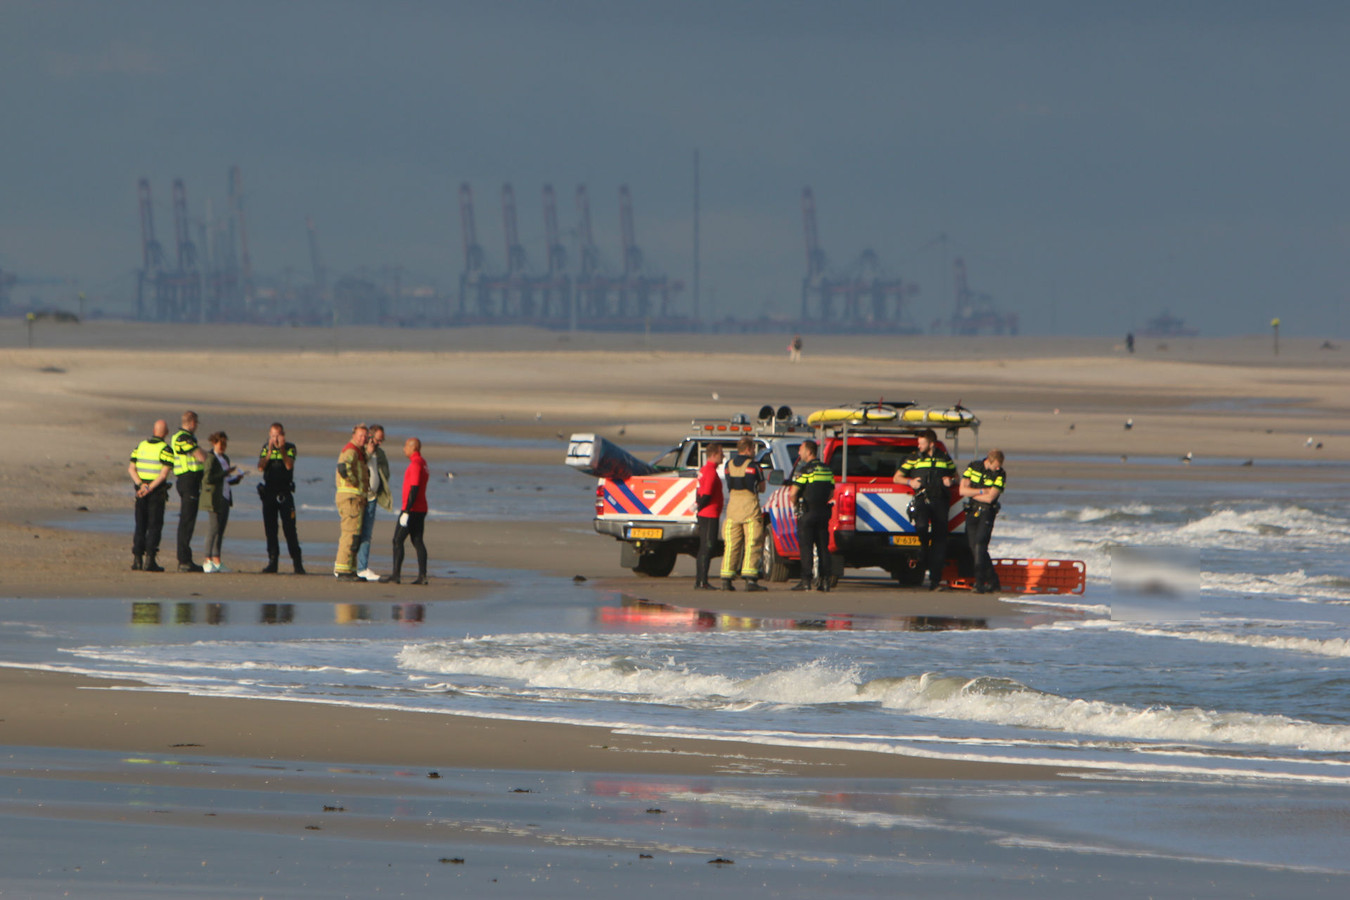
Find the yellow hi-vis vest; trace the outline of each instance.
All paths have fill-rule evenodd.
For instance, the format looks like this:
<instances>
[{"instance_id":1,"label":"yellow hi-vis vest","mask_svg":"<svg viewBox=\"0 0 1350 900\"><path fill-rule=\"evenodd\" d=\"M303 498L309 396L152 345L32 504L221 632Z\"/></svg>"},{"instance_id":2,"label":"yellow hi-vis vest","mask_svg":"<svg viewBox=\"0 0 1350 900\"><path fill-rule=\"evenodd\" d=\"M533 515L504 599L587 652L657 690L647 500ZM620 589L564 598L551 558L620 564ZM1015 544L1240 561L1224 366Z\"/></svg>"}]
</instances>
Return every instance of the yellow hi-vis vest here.
<instances>
[{"instance_id":1,"label":"yellow hi-vis vest","mask_svg":"<svg viewBox=\"0 0 1350 900\"><path fill-rule=\"evenodd\" d=\"M140 442L131 454L131 460L135 463L138 478L145 483L153 482L159 475L162 467L166 465L173 467L175 463L175 458L168 446L161 438L151 437Z\"/></svg>"},{"instance_id":2,"label":"yellow hi-vis vest","mask_svg":"<svg viewBox=\"0 0 1350 900\"><path fill-rule=\"evenodd\" d=\"M174 456L174 472L175 476L196 472L204 471L204 463L196 459L194 452L199 448L194 433L181 429L173 435L170 446Z\"/></svg>"}]
</instances>

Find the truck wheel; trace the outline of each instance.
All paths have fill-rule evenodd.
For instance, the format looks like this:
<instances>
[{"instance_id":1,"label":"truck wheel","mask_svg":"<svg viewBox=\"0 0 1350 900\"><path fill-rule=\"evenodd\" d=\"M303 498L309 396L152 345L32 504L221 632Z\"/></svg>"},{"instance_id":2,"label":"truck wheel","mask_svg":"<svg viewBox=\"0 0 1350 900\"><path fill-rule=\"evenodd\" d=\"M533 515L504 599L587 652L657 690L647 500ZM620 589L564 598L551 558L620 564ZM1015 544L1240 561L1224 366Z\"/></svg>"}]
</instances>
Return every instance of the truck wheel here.
<instances>
[{"instance_id":1,"label":"truck wheel","mask_svg":"<svg viewBox=\"0 0 1350 900\"><path fill-rule=\"evenodd\" d=\"M762 560L762 570L769 582L783 582L792 577L794 568L799 569L801 563L785 559L778 554L773 536L771 534L766 537Z\"/></svg>"},{"instance_id":2,"label":"truck wheel","mask_svg":"<svg viewBox=\"0 0 1350 900\"><path fill-rule=\"evenodd\" d=\"M674 546L663 544L650 551L642 553L639 557L636 565L631 568L636 574L650 577L663 578L669 576L675 565L678 554Z\"/></svg>"},{"instance_id":3,"label":"truck wheel","mask_svg":"<svg viewBox=\"0 0 1350 900\"><path fill-rule=\"evenodd\" d=\"M917 564L912 566L906 562L902 562L889 571L901 587L915 587L922 584L924 576L924 569Z\"/></svg>"}]
</instances>

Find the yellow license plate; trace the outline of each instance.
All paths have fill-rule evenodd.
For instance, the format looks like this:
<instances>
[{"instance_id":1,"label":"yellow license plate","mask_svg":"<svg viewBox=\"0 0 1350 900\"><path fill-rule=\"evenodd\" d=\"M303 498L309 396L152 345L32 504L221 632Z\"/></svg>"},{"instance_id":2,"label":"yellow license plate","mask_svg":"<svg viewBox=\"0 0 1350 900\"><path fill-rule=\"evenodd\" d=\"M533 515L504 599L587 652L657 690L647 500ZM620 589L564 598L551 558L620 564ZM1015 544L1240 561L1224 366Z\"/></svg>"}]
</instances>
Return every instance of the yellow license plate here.
<instances>
[{"instance_id":1,"label":"yellow license plate","mask_svg":"<svg viewBox=\"0 0 1350 900\"><path fill-rule=\"evenodd\" d=\"M917 546L921 543L918 535L896 535L891 537L890 541L892 545L899 546Z\"/></svg>"},{"instance_id":2,"label":"yellow license plate","mask_svg":"<svg viewBox=\"0 0 1350 900\"><path fill-rule=\"evenodd\" d=\"M643 528L635 527L630 530L630 537L634 539L654 539L658 540L663 538L663 528Z\"/></svg>"}]
</instances>

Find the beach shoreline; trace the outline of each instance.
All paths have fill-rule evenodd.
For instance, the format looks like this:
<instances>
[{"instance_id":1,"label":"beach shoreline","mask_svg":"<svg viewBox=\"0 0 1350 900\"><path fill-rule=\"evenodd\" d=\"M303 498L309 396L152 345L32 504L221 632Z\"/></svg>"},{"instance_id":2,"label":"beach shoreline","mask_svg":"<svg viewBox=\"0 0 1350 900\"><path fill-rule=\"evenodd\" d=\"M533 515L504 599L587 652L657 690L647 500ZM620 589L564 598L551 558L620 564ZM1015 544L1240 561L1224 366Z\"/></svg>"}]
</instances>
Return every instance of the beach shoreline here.
<instances>
[{"instance_id":1,"label":"beach shoreline","mask_svg":"<svg viewBox=\"0 0 1350 900\"><path fill-rule=\"evenodd\" d=\"M887 355L881 339L810 339L802 364L787 364L777 336L661 336L661 350L607 351L609 336L498 330L428 332L226 329L208 349L204 328L105 323L62 345L0 350L0 406L17 435L0 476L0 603L41 603L52 617L79 603L162 606L166 620L183 604L195 615L216 604L256 623L259 604L297 604L318 616L373 615L424 603L452 622L458 602L513 603L516 578L575 593L579 603L626 612L637 606L730 621L940 619L977 624L1026 616L1026 605L968 593L902 590L882 573L856 573L831 594L793 593L780 584L758 595L694 593L692 560L682 558L670 579L641 579L619 565L619 544L592 531L588 479L575 475L575 517L445 516L428 520L431 585L337 584L328 572L338 520L324 508L328 466L357 420L386 423L395 482L403 469L396 450L405 434L421 434L433 475L429 498L451 510L465 491L518 486L526 508L539 467L561 467L567 435L598 432L629 447L657 450L678 440L689 421L788 401L799 412L874 395L971 406L983 420L977 449L998 445L1008 454L1012 503L1023 486L1085 494L1097 481L1220 484L1254 479L1293 486L1344 478L1350 435L1332 425L1350 413L1350 373L1338 354L1293 341L1283 359L1251 362L1253 339L1200 342L1128 356L1106 341L903 341L904 357ZM88 753L105 760L92 778L182 792L219 787L214 770L234 762L310 771L399 766L425 779L432 771L587 774L596 779L748 779L770 786L797 783L947 784L962 792L976 785L1103 783L1104 770L757 742L693 739L636 730L307 702L190 695L12 663L0 669L0 744L16 752ZM203 431L228 430L235 462L246 464L272 420L281 420L313 475L314 506L298 516L308 575L262 575L262 524L245 514L231 521L223 555L232 573L215 575L130 572L127 455L155 418L175 419L187 407L199 412ZM177 501L170 495L160 561L170 568ZM531 847L521 822L491 839L499 847ZM15 798L6 809L21 822L39 814L37 805ZM115 761L133 757L165 762L122 774ZM236 833L265 832L280 820L264 816ZM393 518L381 510L376 540L387 541ZM256 503L246 480L237 503ZM1107 602L1090 590L1079 605ZM171 377L145 378L146 364Z\"/></svg>"}]
</instances>

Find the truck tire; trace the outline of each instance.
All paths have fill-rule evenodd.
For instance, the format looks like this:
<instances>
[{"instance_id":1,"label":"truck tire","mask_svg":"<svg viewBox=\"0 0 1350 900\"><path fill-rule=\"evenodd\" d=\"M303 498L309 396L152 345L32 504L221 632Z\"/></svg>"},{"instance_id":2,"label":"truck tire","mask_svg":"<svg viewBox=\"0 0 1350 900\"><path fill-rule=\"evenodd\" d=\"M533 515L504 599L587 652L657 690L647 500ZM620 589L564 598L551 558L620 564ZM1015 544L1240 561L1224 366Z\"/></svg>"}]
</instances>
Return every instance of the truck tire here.
<instances>
[{"instance_id":1,"label":"truck tire","mask_svg":"<svg viewBox=\"0 0 1350 900\"><path fill-rule=\"evenodd\" d=\"M770 534L765 536L765 544L762 559L762 569L767 580L771 582L784 582L793 577L794 571L800 571L800 561L794 561L783 558L778 554L773 536Z\"/></svg>"},{"instance_id":2,"label":"truck tire","mask_svg":"<svg viewBox=\"0 0 1350 900\"><path fill-rule=\"evenodd\" d=\"M661 578L669 576L675 565L678 553L674 545L662 544L655 548L640 555L636 565L631 568L634 573L643 576Z\"/></svg>"},{"instance_id":3,"label":"truck tire","mask_svg":"<svg viewBox=\"0 0 1350 900\"><path fill-rule=\"evenodd\" d=\"M923 567L916 563L913 565L903 561L889 571L901 587L916 587L922 584L925 573Z\"/></svg>"}]
</instances>

